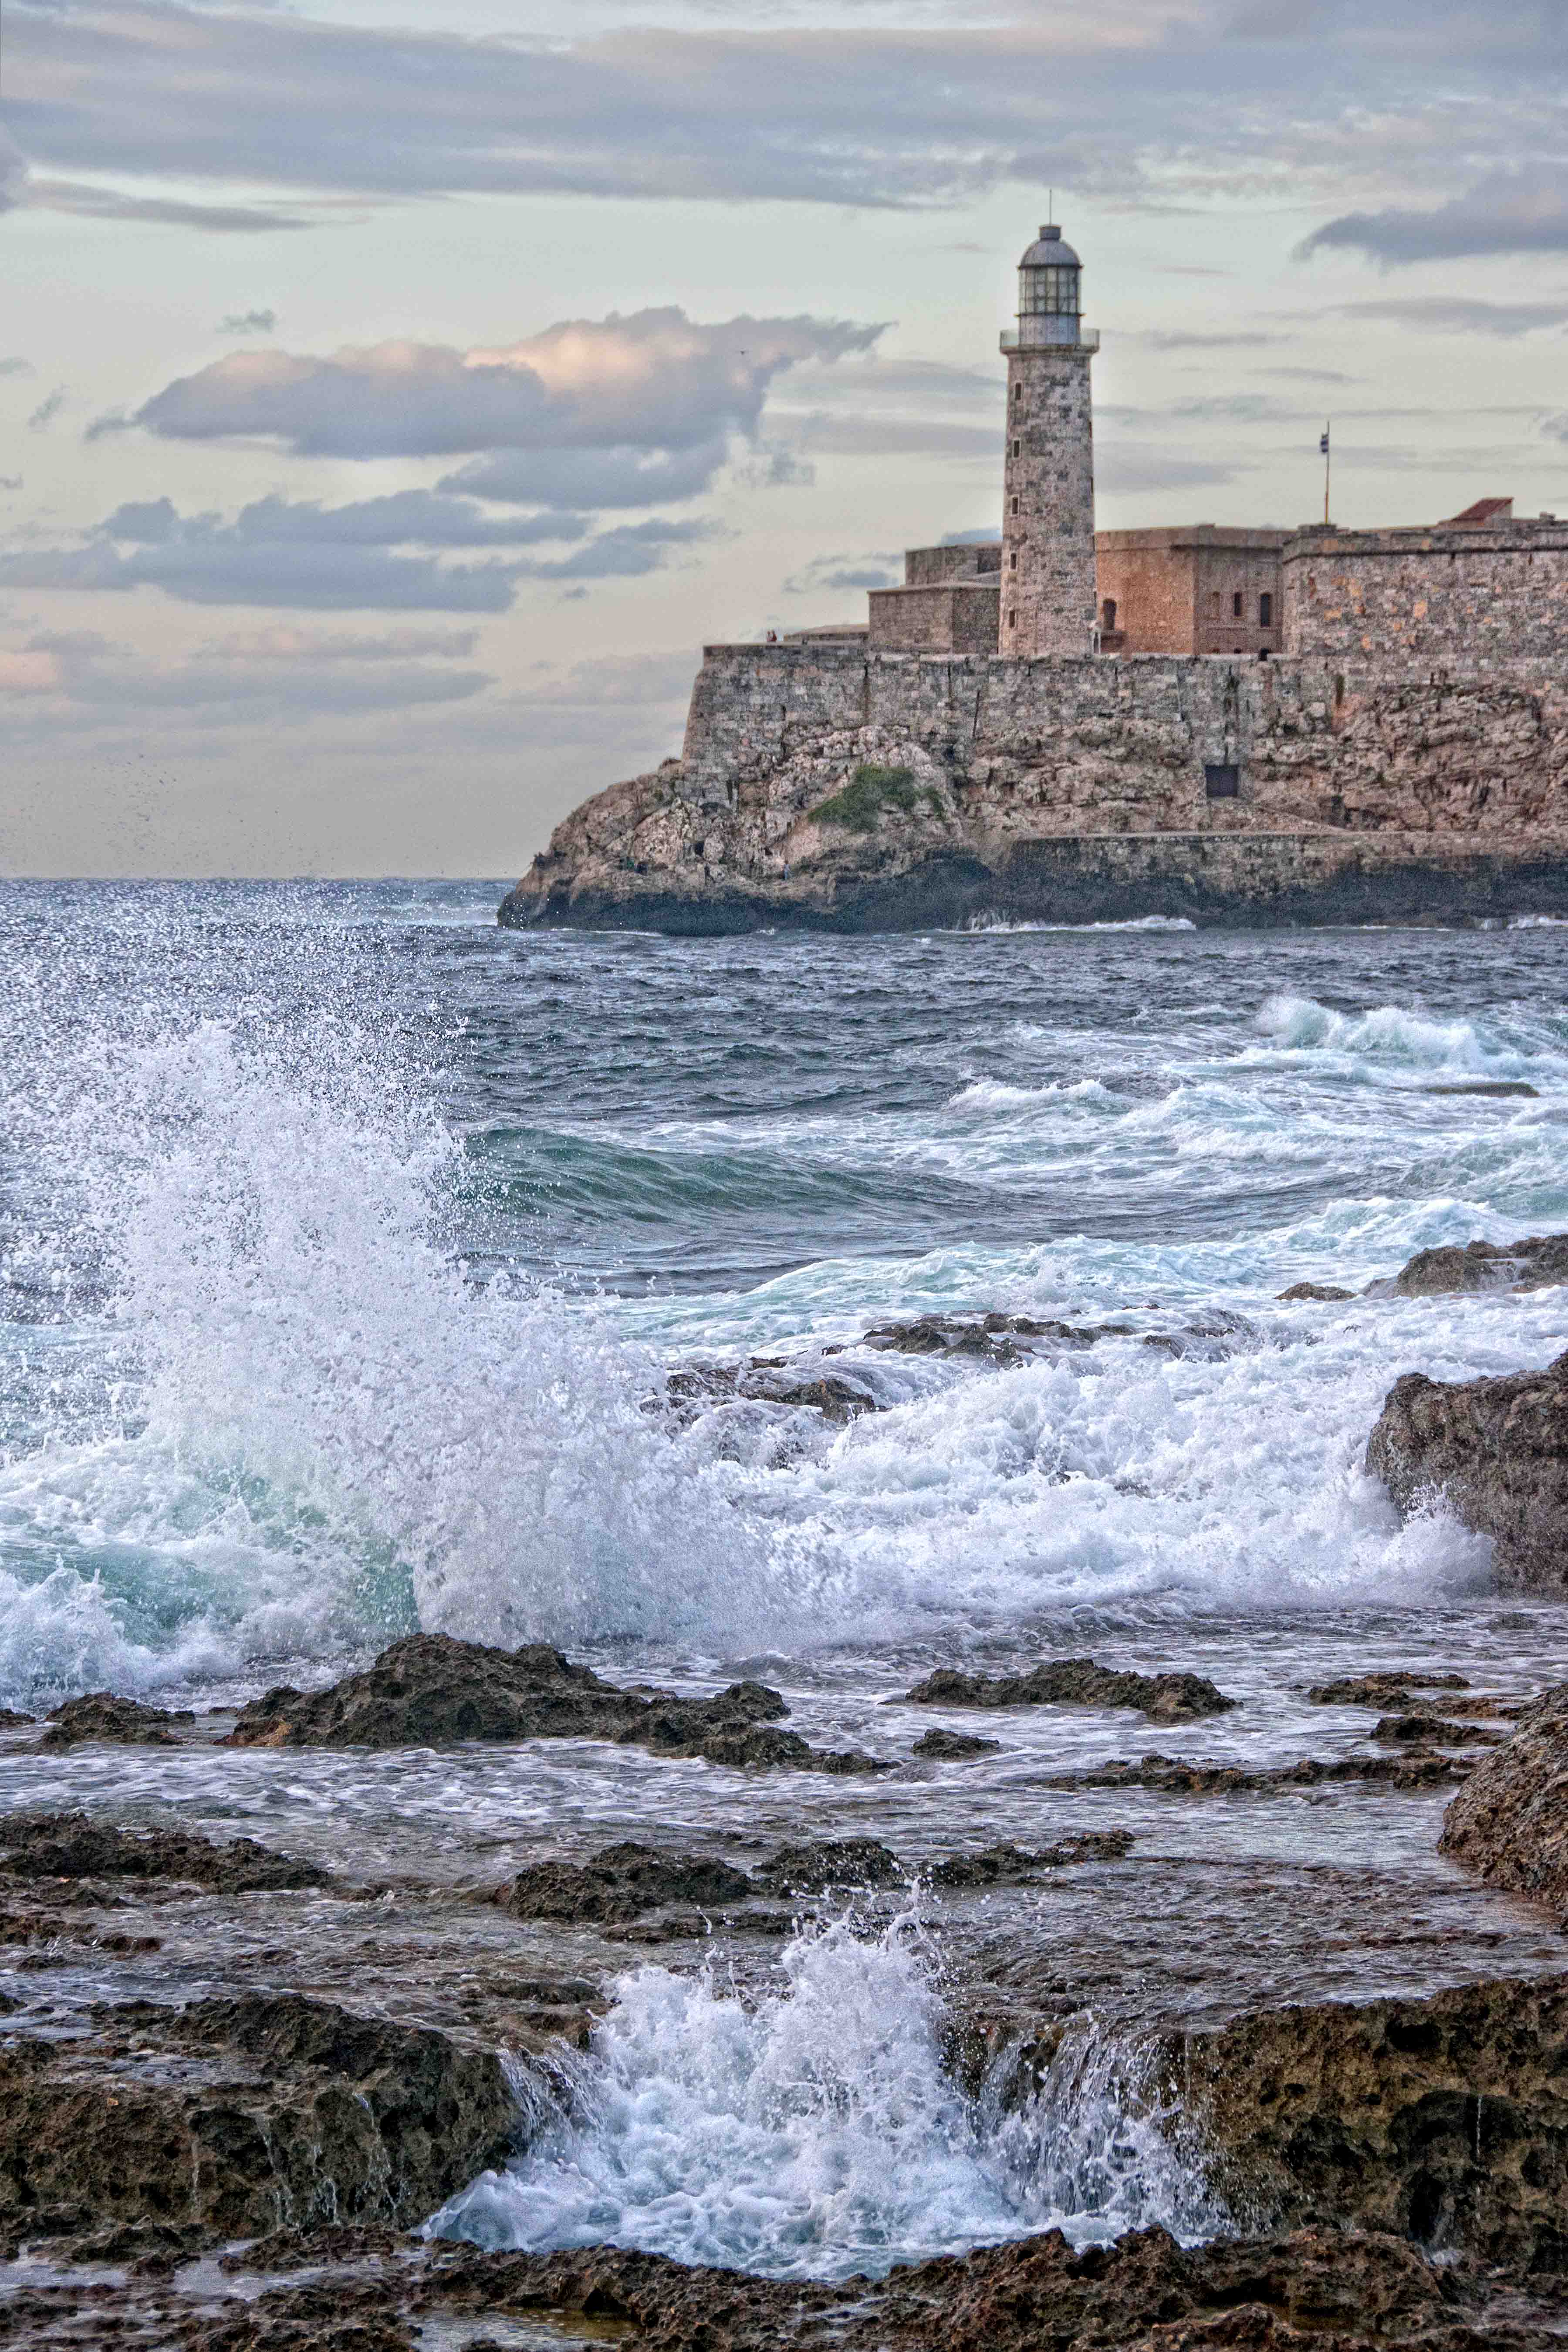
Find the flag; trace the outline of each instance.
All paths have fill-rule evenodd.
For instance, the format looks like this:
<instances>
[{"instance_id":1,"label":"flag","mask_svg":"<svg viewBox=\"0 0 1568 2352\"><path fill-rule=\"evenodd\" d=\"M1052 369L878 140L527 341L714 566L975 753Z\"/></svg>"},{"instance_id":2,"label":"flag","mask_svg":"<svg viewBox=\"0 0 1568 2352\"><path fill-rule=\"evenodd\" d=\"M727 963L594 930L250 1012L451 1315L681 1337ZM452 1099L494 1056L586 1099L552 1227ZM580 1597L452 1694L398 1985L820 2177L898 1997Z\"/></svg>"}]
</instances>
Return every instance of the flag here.
<instances>
[{"instance_id":1,"label":"flag","mask_svg":"<svg viewBox=\"0 0 1568 2352\"><path fill-rule=\"evenodd\" d=\"M1327 457L1330 453L1330 432L1326 427L1320 440L1320 453Z\"/></svg>"}]
</instances>

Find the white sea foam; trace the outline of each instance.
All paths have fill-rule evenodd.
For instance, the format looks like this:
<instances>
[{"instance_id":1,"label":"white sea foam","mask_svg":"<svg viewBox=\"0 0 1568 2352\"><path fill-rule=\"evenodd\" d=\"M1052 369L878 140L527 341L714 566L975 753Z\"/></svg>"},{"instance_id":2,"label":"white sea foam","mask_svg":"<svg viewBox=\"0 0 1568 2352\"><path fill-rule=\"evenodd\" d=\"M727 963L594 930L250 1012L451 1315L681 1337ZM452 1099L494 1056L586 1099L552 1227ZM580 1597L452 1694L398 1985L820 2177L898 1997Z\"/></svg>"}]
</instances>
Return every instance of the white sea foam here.
<instances>
[{"instance_id":1,"label":"white sea foam","mask_svg":"<svg viewBox=\"0 0 1568 2352\"><path fill-rule=\"evenodd\" d=\"M1041 920L1016 919L984 914L972 917L963 928L970 935L1015 935L1051 932L1105 933L1183 933L1194 931L1197 926L1189 919L1155 915L1114 921L1100 921L1079 924L1053 923Z\"/></svg>"},{"instance_id":2,"label":"white sea foam","mask_svg":"<svg viewBox=\"0 0 1568 2352\"><path fill-rule=\"evenodd\" d=\"M680 2260L794 2277L837 2277L1058 2227L1080 2244L1158 2221L1190 2242L1225 2228L1226 2216L1171 2116L1147 2093L1135 2057L1094 2035L1074 2039L1036 2096L1019 2105L964 2098L942 2064L942 2006L922 1940L907 1916L872 1937L842 1921L797 1936L782 1958L779 1986L752 2004L725 1995L711 1973L692 1979L647 1965L623 1978L585 2061L563 2076L563 2096L522 2155L502 2172L486 2172L433 2217L428 2231L489 2246L539 2250L610 2242Z\"/></svg>"},{"instance_id":3,"label":"white sea foam","mask_svg":"<svg viewBox=\"0 0 1568 2352\"><path fill-rule=\"evenodd\" d=\"M1560 1040L1513 1041L1470 1019L1440 1020L1409 1005L1385 1004L1353 1014L1342 1013L1310 998L1278 993L1268 998L1257 1014L1256 1026L1279 1050L1331 1055L1401 1069L1449 1072L1465 1076L1511 1078L1536 1075L1532 1066L1543 1058L1563 1081L1568 1079Z\"/></svg>"},{"instance_id":4,"label":"white sea foam","mask_svg":"<svg viewBox=\"0 0 1568 2352\"><path fill-rule=\"evenodd\" d=\"M416 1105L368 1099L376 1083L322 1056L305 1072L208 1023L173 1042L112 1056L116 1091L89 1097L68 1126L88 1206L115 1267L112 1424L89 1442L49 1444L0 1469L0 1528L50 1571L12 1591L0 1657L13 1686L79 1685L85 1674L131 1685L297 1655L342 1655L417 1624L502 1642L700 1629L710 1638L749 1641L787 1614L788 1539L761 1538L705 1471L683 1465L638 1407L656 1369L591 1309L516 1284L477 1291L438 1238L437 1205L455 1147Z\"/></svg>"}]
</instances>

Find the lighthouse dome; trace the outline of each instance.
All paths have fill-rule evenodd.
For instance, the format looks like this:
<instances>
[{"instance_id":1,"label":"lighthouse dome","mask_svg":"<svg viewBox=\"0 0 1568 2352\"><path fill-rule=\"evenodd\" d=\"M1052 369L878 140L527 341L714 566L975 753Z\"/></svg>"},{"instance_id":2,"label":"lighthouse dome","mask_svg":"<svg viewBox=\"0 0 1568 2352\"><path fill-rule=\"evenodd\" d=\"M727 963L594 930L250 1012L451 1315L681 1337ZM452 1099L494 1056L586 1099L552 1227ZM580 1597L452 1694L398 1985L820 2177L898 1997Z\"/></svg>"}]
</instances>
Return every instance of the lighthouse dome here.
<instances>
[{"instance_id":1,"label":"lighthouse dome","mask_svg":"<svg viewBox=\"0 0 1568 2352\"><path fill-rule=\"evenodd\" d=\"M1048 267L1081 268L1079 256L1063 238L1059 226L1048 224L1039 227L1037 239L1027 248L1019 264L1020 268Z\"/></svg>"}]
</instances>

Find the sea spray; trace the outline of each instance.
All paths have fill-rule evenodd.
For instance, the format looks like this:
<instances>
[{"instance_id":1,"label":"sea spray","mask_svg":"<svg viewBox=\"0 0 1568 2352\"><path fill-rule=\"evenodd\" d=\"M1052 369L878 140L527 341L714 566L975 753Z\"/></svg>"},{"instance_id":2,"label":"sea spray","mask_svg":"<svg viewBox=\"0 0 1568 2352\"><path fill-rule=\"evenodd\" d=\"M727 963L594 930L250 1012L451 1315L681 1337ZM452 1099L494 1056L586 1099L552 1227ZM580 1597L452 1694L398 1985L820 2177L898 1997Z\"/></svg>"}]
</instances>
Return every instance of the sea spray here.
<instances>
[{"instance_id":1,"label":"sea spray","mask_svg":"<svg viewBox=\"0 0 1568 2352\"><path fill-rule=\"evenodd\" d=\"M0 1528L44 1572L11 1582L0 1666L9 1691L78 1686L84 1676L131 1686L237 1674L283 1659L353 1656L415 1625L504 1643L700 1632L711 1643L752 1642L789 1622L789 1540L756 1535L710 1468L684 1458L641 1408L658 1377L655 1360L611 1335L591 1299L568 1300L515 1273L477 1282L447 1233L461 1156L395 1039L378 1032L362 996L319 1002L300 1023L202 1017L184 995L158 1036L121 1013L77 1044L72 1088L52 1081L49 1153L74 1196L73 1245L90 1264L100 1299L96 1428L78 1400L68 1428L0 1469Z\"/></svg>"},{"instance_id":2,"label":"sea spray","mask_svg":"<svg viewBox=\"0 0 1568 2352\"><path fill-rule=\"evenodd\" d=\"M649 1964L623 1976L586 2056L555 2073L526 2150L503 2171L486 2171L426 2224L429 2233L531 2252L610 2242L681 2260L794 2277L839 2277L1060 2227L1079 2244L1157 2221L1189 2241L1216 2232L1226 2217L1160 2111L1146 2107L1137 2064L1120 2064L1109 2037L1053 2070L1034 2097L1004 2112L994 2093L968 2098L942 2063L947 2018L932 1954L911 1908L874 1933L847 1917L803 1929L782 1955L776 1986L748 2000L710 1969L687 1978Z\"/></svg>"}]
</instances>

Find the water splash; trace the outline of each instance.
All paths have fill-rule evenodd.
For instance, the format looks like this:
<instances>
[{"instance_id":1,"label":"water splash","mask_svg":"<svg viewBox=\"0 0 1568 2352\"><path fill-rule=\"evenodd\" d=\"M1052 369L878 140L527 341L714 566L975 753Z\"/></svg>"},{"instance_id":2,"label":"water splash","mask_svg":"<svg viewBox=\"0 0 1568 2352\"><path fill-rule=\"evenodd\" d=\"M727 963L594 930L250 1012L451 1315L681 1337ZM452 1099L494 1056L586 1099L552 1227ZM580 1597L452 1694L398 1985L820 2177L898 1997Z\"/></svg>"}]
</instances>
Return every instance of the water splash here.
<instances>
[{"instance_id":1,"label":"water splash","mask_svg":"<svg viewBox=\"0 0 1568 2352\"><path fill-rule=\"evenodd\" d=\"M777 2276L838 2277L1060 2227L1079 2244L1157 2220L1190 2241L1224 2228L1226 2214L1156 2109L1144 2106L1136 2066L1117 2063L1110 2044L1097 2040L1075 2067L1060 2061L1034 2099L1003 2116L994 2096L966 2099L942 2063L946 2016L930 1953L910 1912L869 1936L846 1918L800 1933L782 1956L779 1985L752 2004L724 1993L711 1970L692 1979L647 1965L619 1979L616 2000L526 2152L503 2171L486 2171L426 2224L430 2234L531 2251L609 2243Z\"/></svg>"}]
</instances>

